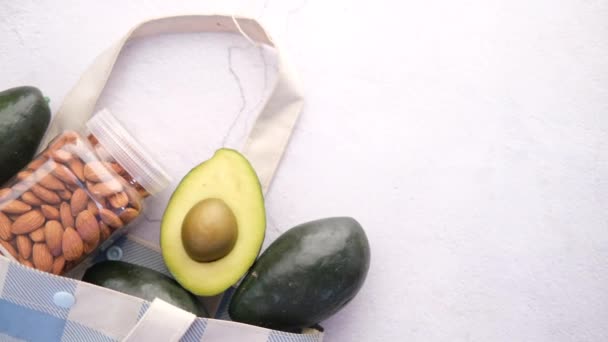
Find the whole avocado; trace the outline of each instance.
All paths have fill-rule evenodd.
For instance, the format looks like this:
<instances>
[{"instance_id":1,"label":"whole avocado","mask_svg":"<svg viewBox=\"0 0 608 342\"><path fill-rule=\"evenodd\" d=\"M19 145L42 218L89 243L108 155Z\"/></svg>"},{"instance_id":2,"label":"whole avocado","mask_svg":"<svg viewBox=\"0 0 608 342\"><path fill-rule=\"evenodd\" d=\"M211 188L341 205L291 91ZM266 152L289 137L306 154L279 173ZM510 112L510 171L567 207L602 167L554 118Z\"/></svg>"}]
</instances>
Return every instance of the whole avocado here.
<instances>
[{"instance_id":1,"label":"whole avocado","mask_svg":"<svg viewBox=\"0 0 608 342\"><path fill-rule=\"evenodd\" d=\"M301 224L287 231L274 241L260 257L235 291L229 307L230 317L236 321L268 328L287 331L296 331L317 324L339 311L356 295L364 283L370 264L370 249L368 240L362 227L355 219L348 217L333 217Z\"/></svg>"},{"instance_id":2,"label":"whole avocado","mask_svg":"<svg viewBox=\"0 0 608 342\"><path fill-rule=\"evenodd\" d=\"M0 92L0 184L3 184L29 163L33 157L48 127L51 117L51 112L47 103L39 89L29 86L22 86Z\"/></svg>"},{"instance_id":3,"label":"whole avocado","mask_svg":"<svg viewBox=\"0 0 608 342\"><path fill-rule=\"evenodd\" d=\"M182 309L190 312L200 317L210 317L205 309L198 301L195 296L183 288L173 279L157 271L141 266L120 261L104 261L91 266L84 274L82 281L104 287L143 299L149 301L153 301L156 297Z\"/></svg>"}]
</instances>

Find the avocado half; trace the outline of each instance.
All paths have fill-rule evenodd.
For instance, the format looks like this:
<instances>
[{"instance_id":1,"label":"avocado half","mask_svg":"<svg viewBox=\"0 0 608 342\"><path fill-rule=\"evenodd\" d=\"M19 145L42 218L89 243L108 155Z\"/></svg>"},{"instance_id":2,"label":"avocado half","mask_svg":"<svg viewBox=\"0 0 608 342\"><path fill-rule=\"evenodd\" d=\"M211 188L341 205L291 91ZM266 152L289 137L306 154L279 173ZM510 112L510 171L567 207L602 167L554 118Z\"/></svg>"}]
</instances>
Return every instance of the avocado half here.
<instances>
[{"instance_id":1,"label":"avocado half","mask_svg":"<svg viewBox=\"0 0 608 342\"><path fill-rule=\"evenodd\" d=\"M211 296L219 294L238 282L253 264L259 254L265 235L266 222L264 200L260 183L256 173L247 159L237 151L230 149L219 149L212 158L195 167L183 178L171 197L164 213L161 225L161 237L160 241L163 258L169 270L181 286L198 296ZM219 255L217 249L210 252L203 249L221 246ZM232 230L236 227L235 233L224 234L223 230L228 229ZM213 254L213 258L197 257Z\"/></svg>"}]
</instances>

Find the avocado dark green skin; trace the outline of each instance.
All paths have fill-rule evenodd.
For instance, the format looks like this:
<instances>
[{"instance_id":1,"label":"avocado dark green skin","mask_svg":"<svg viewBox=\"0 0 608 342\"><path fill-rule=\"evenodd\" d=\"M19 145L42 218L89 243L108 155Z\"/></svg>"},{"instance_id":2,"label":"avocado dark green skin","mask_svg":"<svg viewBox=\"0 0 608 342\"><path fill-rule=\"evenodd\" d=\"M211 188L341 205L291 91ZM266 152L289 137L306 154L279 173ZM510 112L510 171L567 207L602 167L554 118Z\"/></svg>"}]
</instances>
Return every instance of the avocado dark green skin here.
<instances>
[{"instance_id":1,"label":"avocado dark green skin","mask_svg":"<svg viewBox=\"0 0 608 342\"><path fill-rule=\"evenodd\" d=\"M157 271L140 266L120 261L104 261L94 265L87 270L82 280L86 282L114 290L149 301L153 301L156 297L169 303L192 313L200 317L208 317L208 315L196 297L184 289L173 279Z\"/></svg>"},{"instance_id":2,"label":"avocado dark green skin","mask_svg":"<svg viewBox=\"0 0 608 342\"><path fill-rule=\"evenodd\" d=\"M312 326L324 320L339 311L356 295L364 283L370 264L370 247L365 232L357 221L349 217L334 217L301 224L287 231L271 244L256 262L236 290L229 306L230 317L235 321L278 330L293 331Z\"/></svg>"},{"instance_id":3,"label":"avocado dark green skin","mask_svg":"<svg viewBox=\"0 0 608 342\"><path fill-rule=\"evenodd\" d=\"M29 86L10 88L0 93L0 184L3 184L29 163L33 157L48 127L51 117L51 112L47 103L39 89Z\"/></svg>"}]
</instances>

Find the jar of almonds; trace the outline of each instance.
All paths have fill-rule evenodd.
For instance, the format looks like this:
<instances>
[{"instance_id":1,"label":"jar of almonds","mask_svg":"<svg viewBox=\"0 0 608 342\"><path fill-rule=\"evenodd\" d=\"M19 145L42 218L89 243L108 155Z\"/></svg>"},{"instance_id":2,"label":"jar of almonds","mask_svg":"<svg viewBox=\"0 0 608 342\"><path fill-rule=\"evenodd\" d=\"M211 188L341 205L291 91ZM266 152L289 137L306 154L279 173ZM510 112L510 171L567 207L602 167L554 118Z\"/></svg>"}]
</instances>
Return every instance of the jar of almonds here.
<instances>
[{"instance_id":1,"label":"jar of almonds","mask_svg":"<svg viewBox=\"0 0 608 342\"><path fill-rule=\"evenodd\" d=\"M30 267L60 275L68 272L99 249L107 246L119 236L142 214L144 198L163 190L169 183L169 178L165 172L116 119L106 109L91 118L82 132L68 131L57 136L25 169L21 171L0 190L0 253Z\"/></svg>"}]
</instances>

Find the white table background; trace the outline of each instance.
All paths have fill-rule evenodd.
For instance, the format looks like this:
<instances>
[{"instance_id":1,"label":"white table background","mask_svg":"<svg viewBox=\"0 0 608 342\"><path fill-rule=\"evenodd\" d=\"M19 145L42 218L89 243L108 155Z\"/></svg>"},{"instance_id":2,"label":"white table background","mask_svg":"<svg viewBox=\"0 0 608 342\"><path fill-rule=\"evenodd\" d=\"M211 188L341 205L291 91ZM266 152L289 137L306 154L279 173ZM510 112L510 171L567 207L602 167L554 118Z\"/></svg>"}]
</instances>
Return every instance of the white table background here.
<instances>
[{"instance_id":1,"label":"white table background","mask_svg":"<svg viewBox=\"0 0 608 342\"><path fill-rule=\"evenodd\" d=\"M0 89L31 83L49 95L53 111L95 56L138 22L149 17L217 11L247 14L259 19L283 47L301 75L307 104L267 198L270 233L275 234L301 222L328 216L349 215L358 219L367 231L372 247L371 269L363 290L346 308L324 323L328 342L373 341L608 341L608 154L608 2L596 0L344 1L118 1L5 1L0 6ZM152 147L173 174L183 174L194 161L203 161L223 141L237 147L246 131L246 118L229 131L230 123L237 117L248 118L255 112L274 73L272 55L254 48L241 38L225 35L189 35L154 38L132 44L123 56L100 104L118 114L140 139Z\"/></svg>"}]
</instances>

